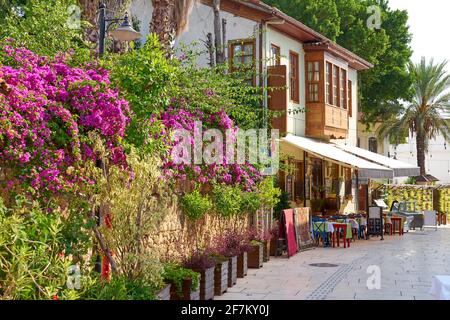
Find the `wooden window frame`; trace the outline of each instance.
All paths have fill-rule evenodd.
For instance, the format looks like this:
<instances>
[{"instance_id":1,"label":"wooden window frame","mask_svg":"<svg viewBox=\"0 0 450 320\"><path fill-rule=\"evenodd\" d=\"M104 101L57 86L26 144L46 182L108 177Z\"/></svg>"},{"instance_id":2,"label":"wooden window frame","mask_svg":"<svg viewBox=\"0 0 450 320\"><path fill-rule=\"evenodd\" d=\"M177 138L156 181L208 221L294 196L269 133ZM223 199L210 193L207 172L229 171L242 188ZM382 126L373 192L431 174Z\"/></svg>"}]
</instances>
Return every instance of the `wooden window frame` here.
<instances>
[{"instance_id":1,"label":"wooden window frame","mask_svg":"<svg viewBox=\"0 0 450 320\"><path fill-rule=\"evenodd\" d=\"M332 105L333 103L333 64L330 62L326 61L325 64L325 100L327 104Z\"/></svg>"},{"instance_id":2,"label":"wooden window frame","mask_svg":"<svg viewBox=\"0 0 450 320\"><path fill-rule=\"evenodd\" d=\"M290 100L297 104L300 103L300 94L299 63L299 54L293 51L289 51L289 76ZM292 58L294 57L296 61L296 68L293 73ZM292 85L295 84L294 86Z\"/></svg>"},{"instance_id":3,"label":"wooden window frame","mask_svg":"<svg viewBox=\"0 0 450 320\"><path fill-rule=\"evenodd\" d=\"M332 105L335 106L339 107L340 100L339 97L339 87L340 77L339 72L340 68L338 66L334 65L333 64L332 79L332 99L333 97Z\"/></svg>"},{"instance_id":4,"label":"wooden window frame","mask_svg":"<svg viewBox=\"0 0 450 320\"><path fill-rule=\"evenodd\" d=\"M340 69L339 80L339 97L340 101L339 106L342 108L347 110L347 71L344 69Z\"/></svg>"},{"instance_id":5,"label":"wooden window frame","mask_svg":"<svg viewBox=\"0 0 450 320\"><path fill-rule=\"evenodd\" d=\"M352 82L351 80L347 80L347 105L348 109L349 117L352 117L353 113L352 114L353 108L352 110L353 104L352 102L353 98L353 93Z\"/></svg>"},{"instance_id":6,"label":"wooden window frame","mask_svg":"<svg viewBox=\"0 0 450 320\"><path fill-rule=\"evenodd\" d=\"M270 66L277 66L281 65L281 50L280 46L274 45L276 44L271 43L270 48ZM273 60L272 51L272 49L275 49L277 53L275 57L275 60Z\"/></svg>"},{"instance_id":7,"label":"wooden window frame","mask_svg":"<svg viewBox=\"0 0 450 320\"><path fill-rule=\"evenodd\" d=\"M307 61L306 66L306 94L307 102L316 103L320 102L320 97L321 75L321 62L319 61ZM312 98L311 97L311 86L315 86L316 90L316 94L317 95ZM312 69L310 72L310 67L312 64ZM317 75L317 79L316 81L316 77ZM316 68L317 65L317 70Z\"/></svg>"},{"instance_id":8,"label":"wooden window frame","mask_svg":"<svg viewBox=\"0 0 450 320\"><path fill-rule=\"evenodd\" d=\"M230 71L233 72L240 70L234 65L234 57L235 59L234 50L235 46L240 45L240 46L244 46L250 44L252 45L252 63L251 68L254 73L256 73L256 40L252 38L248 38L246 39L242 39L230 40L228 43L228 54L230 66ZM253 76L253 79L247 79L252 81L253 86L257 85L256 84L256 78L257 77ZM246 56L247 55L242 55L241 58L242 59L241 63L244 64L244 60Z\"/></svg>"}]
</instances>

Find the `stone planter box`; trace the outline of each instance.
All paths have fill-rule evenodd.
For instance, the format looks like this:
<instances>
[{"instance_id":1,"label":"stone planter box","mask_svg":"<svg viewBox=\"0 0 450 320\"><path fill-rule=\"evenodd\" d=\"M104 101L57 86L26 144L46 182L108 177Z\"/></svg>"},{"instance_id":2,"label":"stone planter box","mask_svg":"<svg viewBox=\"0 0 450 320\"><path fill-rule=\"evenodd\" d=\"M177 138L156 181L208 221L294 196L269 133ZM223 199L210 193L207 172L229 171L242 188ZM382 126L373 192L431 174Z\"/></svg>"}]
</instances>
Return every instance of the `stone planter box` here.
<instances>
[{"instance_id":1,"label":"stone planter box","mask_svg":"<svg viewBox=\"0 0 450 320\"><path fill-rule=\"evenodd\" d=\"M214 291L215 295L220 296L227 291L228 287L228 261L224 261L222 262L218 262L216 265L214 272Z\"/></svg>"},{"instance_id":2,"label":"stone planter box","mask_svg":"<svg viewBox=\"0 0 450 320\"><path fill-rule=\"evenodd\" d=\"M270 241L270 255L273 256L278 256L277 248L278 244L278 239L274 238L273 237Z\"/></svg>"},{"instance_id":3,"label":"stone planter box","mask_svg":"<svg viewBox=\"0 0 450 320\"><path fill-rule=\"evenodd\" d=\"M263 246L263 262L266 262L270 260L271 240L268 241L264 241Z\"/></svg>"},{"instance_id":4,"label":"stone planter box","mask_svg":"<svg viewBox=\"0 0 450 320\"><path fill-rule=\"evenodd\" d=\"M169 284L167 285L157 293L157 300L170 300L171 292L171 284Z\"/></svg>"},{"instance_id":5,"label":"stone planter box","mask_svg":"<svg viewBox=\"0 0 450 320\"><path fill-rule=\"evenodd\" d=\"M253 245L252 244L251 249L248 253L248 268L254 268L258 269L262 267L263 263L263 246L264 245L261 244L257 245Z\"/></svg>"},{"instance_id":6,"label":"stone planter box","mask_svg":"<svg viewBox=\"0 0 450 320\"><path fill-rule=\"evenodd\" d=\"M182 290L182 294L180 297L177 293L176 287L173 283L171 286L170 293L170 299L173 300L200 300L200 284L197 289L197 290L193 291L191 290L192 280L193 279L184 279L183 281ZM200 275L199 277L199 284L200 282Z\"/></svg>"},{"instance_id":7,"label":"stone planter box","mask_svg":"<svg viewBox=\"0 0 450 320\"><path fill-rule=\"evenodd\" d=\"M228 287L230 287L234 286L237 282L237 256L235 256L229 258L228 267Z\"/></svg>"},{"instance_id":8,"label":"stone planter box","mask_svg":"<svg viewBox=\"0 0 450 320\"><path fill-rule=\"evenodd\" d=\"M248 269L247 261L248 259L248 253L246 252L244 252L240 254L237 259L237 277L239 278L243 278L247 275Z\"/></svg>"},{"instance_id":9,"label":"stone planter box","mask_svg":"<svg viewBox=\"0 0 450 320\"><path fill-rule=\"evenodd\" d=\"M200 300L212 300L214 297L214 273L215 267L212 267L208 269L193 269L193 271L198 272L200 275L200 280L199 284L200 290Z\"/></svg>"}]
</instances>

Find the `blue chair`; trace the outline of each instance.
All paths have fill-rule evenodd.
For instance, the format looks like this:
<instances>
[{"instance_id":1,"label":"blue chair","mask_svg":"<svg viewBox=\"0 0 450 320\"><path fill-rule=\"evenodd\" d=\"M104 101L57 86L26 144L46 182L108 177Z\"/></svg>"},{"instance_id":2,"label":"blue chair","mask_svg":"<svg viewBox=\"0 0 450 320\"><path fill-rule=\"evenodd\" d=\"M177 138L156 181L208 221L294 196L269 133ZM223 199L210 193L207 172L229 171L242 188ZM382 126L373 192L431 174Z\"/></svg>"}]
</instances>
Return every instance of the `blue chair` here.
<instances>
[{"instance_id":1,"label":"blue chair","mask_svg":"<svg viewBox=\"0 0 450 320\"><path fill-rule=\"evenodd\" d=\"M322 240L324 247L329 246L329 242L327 230L327 226L326 224L327 220L322 218L317 218L313 217L312 221L313 225L313 234L314 240L316 240L319 244L319 239L323 239Z\"/></svg>"}]
</instances>

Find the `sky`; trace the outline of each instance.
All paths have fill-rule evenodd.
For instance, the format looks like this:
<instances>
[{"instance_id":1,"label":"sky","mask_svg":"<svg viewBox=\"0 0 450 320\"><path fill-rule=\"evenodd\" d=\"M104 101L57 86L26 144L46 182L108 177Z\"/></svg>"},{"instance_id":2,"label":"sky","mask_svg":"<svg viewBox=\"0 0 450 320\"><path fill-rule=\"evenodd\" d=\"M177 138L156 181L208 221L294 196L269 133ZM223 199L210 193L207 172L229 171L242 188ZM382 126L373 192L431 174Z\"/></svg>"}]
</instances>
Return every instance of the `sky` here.
<instances>
[{"instance_id":1,"label":"sky","mask_svg":"<svg viewBox=\"0 0 450 320\"><path fill-rule=\"evenodd\" d=\"M410 32L413 36L411 47L414 51L412 60L417 63L424 55L427 59L433 57L437 61L448 60L447 70L450 72L450 14L450 0L389 0L390 8L397 9L407 10L409 14L409 20Z\"/></svg>"}]
</instances>

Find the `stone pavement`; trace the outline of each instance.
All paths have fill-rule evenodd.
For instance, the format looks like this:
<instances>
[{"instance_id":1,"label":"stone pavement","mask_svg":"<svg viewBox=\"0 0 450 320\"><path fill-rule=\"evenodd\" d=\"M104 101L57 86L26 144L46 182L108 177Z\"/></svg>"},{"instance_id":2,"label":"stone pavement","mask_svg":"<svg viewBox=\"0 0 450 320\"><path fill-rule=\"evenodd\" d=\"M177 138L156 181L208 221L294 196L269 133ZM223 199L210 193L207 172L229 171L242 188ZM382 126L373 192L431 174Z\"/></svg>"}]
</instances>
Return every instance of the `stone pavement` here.
<instances>
[{"instance_id":1,"label":"stone pavement","mask_svg":"<svg viewBox=\"0 0 450 320\"><path fill-rule=\"evenodd\" d=\"M260 269L249 269L248 275L243 279L238 279L237 285L229 289L223 296L214 298L218 300L321 300L327 299L338 300L426 300L434 299L429 293L433 275L450 275L450 227L444 226L436 230L430 229L411 231L403 236L386 236L384 241L374 237L369 240L359 240L352 242L350 248L315 248L299 253L290 259L273 257ZM368 266L379 267L381 279L380 289L368 290L367 281L374 276L373 270L368 274ZM309 266L315 263L325 263L335 265L331 267L323 267Z\"/></svg>"}]
</instances>

